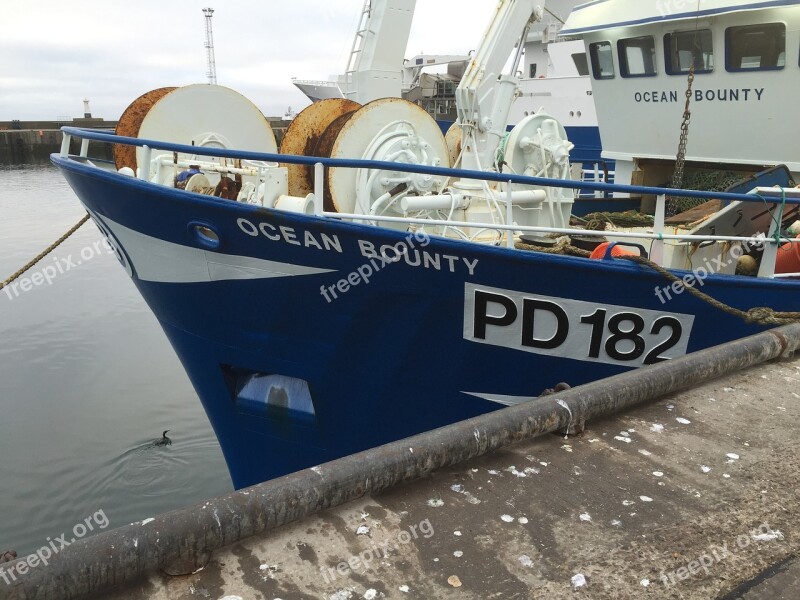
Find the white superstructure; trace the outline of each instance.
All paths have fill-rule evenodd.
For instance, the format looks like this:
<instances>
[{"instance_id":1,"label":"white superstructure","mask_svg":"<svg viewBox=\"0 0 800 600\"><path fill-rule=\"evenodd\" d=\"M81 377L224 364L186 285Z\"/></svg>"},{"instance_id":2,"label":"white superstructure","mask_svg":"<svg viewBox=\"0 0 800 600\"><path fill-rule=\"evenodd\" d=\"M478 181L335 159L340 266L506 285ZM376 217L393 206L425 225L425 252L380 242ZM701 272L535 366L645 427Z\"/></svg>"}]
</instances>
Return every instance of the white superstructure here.
<instances>
[{"instance_id":1,"label":"white superstructure","mask_svg":"<svg viewBox=\"0 0 800 600\"><path fill-rule=\"evenodd\" d=\"M695 74L690 94L691 119L686 150L687 164L722 164L725 168L753 170L784 163L796 177L800 176L800 143L796 134L800 127L800 111L789 109L794 104L787 100L800 92L800 2L787 0L759 1L704 0L688 2L671 2L667 0L606 0L590 2L575 8L560 34L582 37L586 45L605 158L616 160L616 183L662 183L674 167L685 106L690 67L693 63Z\"/></svg>"}]
</instances>

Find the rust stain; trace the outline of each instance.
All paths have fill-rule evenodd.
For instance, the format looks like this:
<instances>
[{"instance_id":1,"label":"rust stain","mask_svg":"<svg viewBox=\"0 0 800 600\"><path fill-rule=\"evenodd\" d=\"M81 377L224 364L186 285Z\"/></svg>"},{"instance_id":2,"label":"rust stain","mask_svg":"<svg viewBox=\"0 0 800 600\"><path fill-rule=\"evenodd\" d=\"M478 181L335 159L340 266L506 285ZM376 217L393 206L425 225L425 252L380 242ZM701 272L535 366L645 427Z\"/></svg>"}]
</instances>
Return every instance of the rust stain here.
<instances>
[{"instance_id":1,"label":"rust stain","mask_svg":"<svg viewBox=\"0 0 800 600\"><path fill-rule=\"evenodd\" d=\"M178 88L174 87L163 87L148 92L139 97L128 106L120 118L115 133L120 136L137 138L141 125L151 108L163 97ZM130 167L135 171L137 166L136 153L136 147L115 144L113 151L116 170L126 167Z\"/></svg>"},{"instance_id":2,"label":"rust stain","mask_svg":"<svg viewBox=\"0 0 800 600\"><path fill-rule=\"evenodd\" d=\"M280 154L329 157L332 143L327 147L327 155L324 151L321 141L325 136L328 129L342 117L351 115L361 107L359 103L345 99L325 99L312 104L295 117L287 129L280 147ZM314 171L313 167L302 165L282 165L288 168L289 195L303 197L313 192ZM338 135L341 126L336 131Z\"/></svg>"}]
</instances>

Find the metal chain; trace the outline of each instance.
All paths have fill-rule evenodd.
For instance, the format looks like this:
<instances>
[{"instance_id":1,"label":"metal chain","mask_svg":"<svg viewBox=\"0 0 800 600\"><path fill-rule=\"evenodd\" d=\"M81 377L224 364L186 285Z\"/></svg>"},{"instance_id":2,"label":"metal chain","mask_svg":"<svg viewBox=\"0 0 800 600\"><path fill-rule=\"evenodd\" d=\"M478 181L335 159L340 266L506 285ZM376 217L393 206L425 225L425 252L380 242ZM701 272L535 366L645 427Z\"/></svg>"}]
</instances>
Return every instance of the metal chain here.
<instances>
[{"instance_id":1,"label":"metal chain","mask_svg":"<svg viewBox=\"0 0 800 600\"><path fill-rule=\"evenodd\" d=\"M677 189L683 184L685 161L689 129L691 118L691 100L693 84L695 75L694 70L694 63L690 67L688 78L688 87L686 93L686 100L682 123L680 128L681 130L678 153L676 159L675 169L672 182L672 187Z\"/></svg>"}]
</instances>

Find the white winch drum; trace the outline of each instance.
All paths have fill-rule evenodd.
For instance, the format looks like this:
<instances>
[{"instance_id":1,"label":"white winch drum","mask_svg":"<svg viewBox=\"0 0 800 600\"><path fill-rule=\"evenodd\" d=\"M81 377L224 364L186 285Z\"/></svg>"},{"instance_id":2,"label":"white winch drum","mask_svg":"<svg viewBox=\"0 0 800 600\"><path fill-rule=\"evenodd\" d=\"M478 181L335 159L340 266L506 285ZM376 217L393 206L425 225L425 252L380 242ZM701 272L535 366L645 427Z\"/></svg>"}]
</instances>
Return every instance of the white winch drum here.
<instances>
[{"instance_id":1,"label":"white winch drum","mask_svg":"<svg viewBox=\"0 0 800 600\"><path fill-rule=\"evenodd\" d=\"M137 137L141 139L151 139L201 147L222 148L273 153L277 152L277 144L269 122L252 102L237 92L227 87L207 84L195 84L173 89L164 94L155 101L140 121ZM123 165L134 168L141 165L144 154L143 148L136 148L136 165ZM194 160L193 154L179 155L179 160ZM154 149L154 156L162 153ZM199 158L199 160L210 160L210 158Z\"/></svg>"},{"instance_id":2,"label":"white winch drum","mask_svg":"<svg viewBox=\"0 0 800 600\"><path fill-rule=\"evenodd\" d=\"M413 127L417 135L429 145L431 154L439 159L439 166L450 167L449 152L444 137L438 124L425 110L413 103L398 98L384 98L366 104L352 115L339 132L330 154L331 158L351 159L372 158L364 155L378 136L394 123L408 123ZM357 169L338 167L329 170L328 187L335 212L352 213L355 208Z\"/></svg>"},{"instance_id":3,"label":"white winch drum","mask_svg":"<svg viewBox=\"0 0 800 600\"><path fill-rule=\"evenodd\" d=\"M527 151L521 147L521 143L526 139L538 141L538 133L541 129L544 136L542 141L546 150L556 150L569 140L564 126L553 117L541 111L523 119L512 130L507 139L505 147L504 160L512 170L513 173L522 174L531 166L531 158L537 166L541 167L541 151L537 148L535 152Z\"/></svg>"}]
</instances>

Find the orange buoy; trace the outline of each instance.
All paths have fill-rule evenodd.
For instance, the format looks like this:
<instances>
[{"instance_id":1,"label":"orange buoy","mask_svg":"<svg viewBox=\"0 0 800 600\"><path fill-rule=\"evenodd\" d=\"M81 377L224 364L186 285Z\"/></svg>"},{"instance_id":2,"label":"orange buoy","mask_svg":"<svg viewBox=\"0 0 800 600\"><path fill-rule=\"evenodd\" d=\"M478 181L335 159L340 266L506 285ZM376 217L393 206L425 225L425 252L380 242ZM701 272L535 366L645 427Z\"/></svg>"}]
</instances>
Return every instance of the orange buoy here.
<instances>
[{"instance_id":1,"label":"orange buoy","mask_svg":"<svg viewBox=\"0 0 800 600\"><path fill-rule=\"evenodd\" d=\"M800 243L787 242L780 247L777 252L775 271L777 274L796 273L800 272ZM799 234L796 238L800 238Z\"/></svg>"},{"instance_id":2,"label":"orange buoy","mask_svg":"<svg viewBox=\"0 0 800 600\"><path fill-rule=\"evenodd\" d=\"M615 245L611 251L611 256L614 257L629 255L635 256L639 254L634 250L623 246ZM604 242L598 246L590 255L590 259L603 259L606 255L608 247L613 242Z\"/></svg>"}]
</instances>

